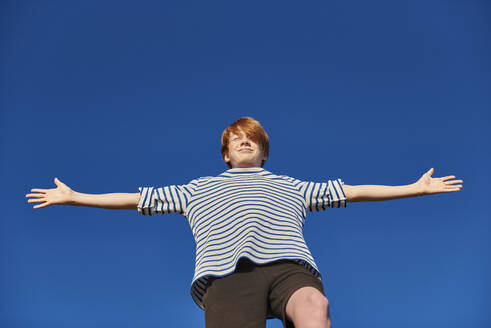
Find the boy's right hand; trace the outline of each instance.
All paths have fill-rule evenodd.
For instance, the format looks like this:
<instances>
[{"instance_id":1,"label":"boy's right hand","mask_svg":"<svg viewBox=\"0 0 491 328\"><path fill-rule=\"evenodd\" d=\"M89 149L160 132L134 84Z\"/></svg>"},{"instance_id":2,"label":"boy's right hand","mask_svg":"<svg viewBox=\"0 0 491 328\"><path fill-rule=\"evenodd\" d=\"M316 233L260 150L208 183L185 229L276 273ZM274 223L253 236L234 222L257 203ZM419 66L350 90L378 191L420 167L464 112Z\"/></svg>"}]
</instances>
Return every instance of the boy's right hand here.
<instances>
[{"instance_id":1,"label":"boy's right hand","mask_svg":"<svg viewBox=\"0 0 491 328\"><path fill-rule=\"evenodd\" d=\"M71 203L73 199L73 195L74 191L69 187L56 178L55 177L54 182L58 187L54 189L31 189L32 194L26 194L26 198L29 198L28 203L41 203L32 207L35 209L41 208L55 204L66 205Z\"/></svg>"}]
</instances>

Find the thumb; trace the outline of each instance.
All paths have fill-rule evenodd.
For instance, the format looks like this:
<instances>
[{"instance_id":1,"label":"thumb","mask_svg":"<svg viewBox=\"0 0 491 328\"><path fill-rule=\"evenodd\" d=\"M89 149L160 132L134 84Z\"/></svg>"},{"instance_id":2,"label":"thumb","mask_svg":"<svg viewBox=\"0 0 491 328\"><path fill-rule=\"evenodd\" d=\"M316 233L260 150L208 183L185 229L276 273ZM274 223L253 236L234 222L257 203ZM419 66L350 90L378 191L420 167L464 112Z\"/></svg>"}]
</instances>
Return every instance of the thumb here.
<instances>
[{"instance_id":1,"label":"thumb","mask_svg":"<svg viewBox=\"0 0 491 328\"><path fill-rule=\"evenodd\" d=\"M54 178L54 182L58 187L62 185L64 184L56 177Z\"/></svg>"},{"instance_id":2,"label":"thumb","mask_svg":"<svg viewBox=\"0 0 491 328\"><path fill-rule=\"evenodd\" d=\"M431 177L434 172L434 168L432 168L425 173L427 174Z\"/></svg>"}]
</instances>

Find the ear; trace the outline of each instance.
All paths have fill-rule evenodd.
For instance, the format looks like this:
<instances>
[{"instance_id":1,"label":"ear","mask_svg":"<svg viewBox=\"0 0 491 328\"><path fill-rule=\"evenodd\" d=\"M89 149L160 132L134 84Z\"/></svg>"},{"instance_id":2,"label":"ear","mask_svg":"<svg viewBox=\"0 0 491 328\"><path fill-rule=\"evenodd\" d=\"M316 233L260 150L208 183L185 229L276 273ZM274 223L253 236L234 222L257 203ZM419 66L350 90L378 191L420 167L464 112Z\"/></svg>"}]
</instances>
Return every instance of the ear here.
<instances>
[{"instance_id":1,"label":"ear","mask_svg":"<svg viewBox=\"0 0 491 328\"><path fill-rule=\"evenodd\" d=\"M225 153L223 157L225 162L229 162L230 161L230 157L228 153Z\"/></svg>"}]
</instances>

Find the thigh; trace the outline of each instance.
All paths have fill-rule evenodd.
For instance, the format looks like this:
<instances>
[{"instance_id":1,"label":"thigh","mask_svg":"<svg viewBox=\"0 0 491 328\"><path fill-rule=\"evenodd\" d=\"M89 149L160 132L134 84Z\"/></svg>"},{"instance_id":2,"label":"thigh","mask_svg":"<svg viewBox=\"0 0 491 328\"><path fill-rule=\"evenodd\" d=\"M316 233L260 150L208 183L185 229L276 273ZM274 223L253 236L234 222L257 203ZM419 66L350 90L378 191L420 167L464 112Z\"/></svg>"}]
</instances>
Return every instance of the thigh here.
<instances>
[{"instance_id":1,"label":"thigh","mask_svg":"<svg viewBox=\"0 0 491 328\"><path fill-rule=\"evenodd\" d=\"M206 328L263 328L266 326L267 304L267 295L268 289L266 279L253 269L249 270L243 270L224 277L211 279L203 299L205 310L205 318Z\"/></svg>"},{"instance_id":2,"label":"thigh","mask_svg":"<svg viewBox=\"0 0 491 328\"><path fill-rule=\"evenodd\" d=\"M277 266L273 267L270 274L271 280L271 289L269 297L269 302L273 315L283 321L284 327L293 327L293 324L286 314L286 306L291 296L298 290L303 287L313 287L323 294L324 294L323 283L304 267L291 261L282 261Z\"/></svg>"}]
</instances>

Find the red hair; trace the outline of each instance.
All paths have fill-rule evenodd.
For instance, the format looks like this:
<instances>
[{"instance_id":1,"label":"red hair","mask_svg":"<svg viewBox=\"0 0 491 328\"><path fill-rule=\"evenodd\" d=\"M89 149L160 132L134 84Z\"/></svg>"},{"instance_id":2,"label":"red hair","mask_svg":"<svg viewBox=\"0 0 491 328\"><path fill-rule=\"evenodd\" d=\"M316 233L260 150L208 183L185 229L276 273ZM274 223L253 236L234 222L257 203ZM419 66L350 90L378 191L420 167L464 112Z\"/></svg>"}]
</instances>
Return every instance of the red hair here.
<instances>
[{"instance_id":1,"label":"red hair","mask_svg":"<svg viewBox=\"0 0 491 328\"><path fill-rule=\"evenodd\" d=\"M265 156L268 157L269 153L269 136L261 125L258 121L252 118L248 117L242 117L230 125L223 131L221 139L221 149L222 157L225 157L225 155L228 151L230 135L231 132L239 136L243 132L249 138L256 143L259 144ZM262 167L266 161L263 159L261 166ZM231 168L231 164L227 161L227 165Z\"/></svg>"}]
</instances>

